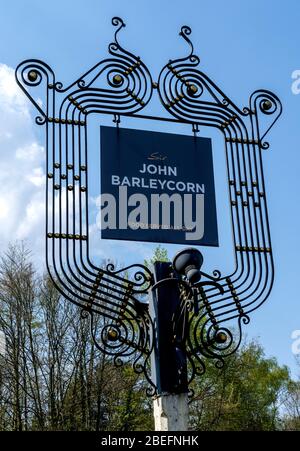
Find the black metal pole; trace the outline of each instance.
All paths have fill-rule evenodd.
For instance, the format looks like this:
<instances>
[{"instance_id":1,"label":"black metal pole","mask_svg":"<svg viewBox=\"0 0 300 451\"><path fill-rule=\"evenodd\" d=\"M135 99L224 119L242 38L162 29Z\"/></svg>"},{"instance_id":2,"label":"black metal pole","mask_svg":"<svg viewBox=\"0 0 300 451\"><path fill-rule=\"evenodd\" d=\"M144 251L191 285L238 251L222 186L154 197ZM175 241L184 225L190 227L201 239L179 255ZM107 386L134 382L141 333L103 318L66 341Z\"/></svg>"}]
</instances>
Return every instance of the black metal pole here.
<instances>
[{"instance_id":1,"label":"black metal pole","mask_svg":"<svg viewBox=\"0 0 300 451\"><path fill-rule=\"evenodd\" d=\"M152 379L157 388L157 396L154 402L154 413L156 430L186 430L188 417L187 406L187 394L188 390L187 373L187 364L185 344L185 327L187 322L184 319L184 311L181 316L181 304L179 286L176 279L173 284L171 279L173 270L170 262L155 262L153 269L155 283L166 280L153 289L150 299L150 314L154 324L153 338L154 348L151 358ZM173 321L176 317L176 323Z\"/></svg>"}]
</instances>

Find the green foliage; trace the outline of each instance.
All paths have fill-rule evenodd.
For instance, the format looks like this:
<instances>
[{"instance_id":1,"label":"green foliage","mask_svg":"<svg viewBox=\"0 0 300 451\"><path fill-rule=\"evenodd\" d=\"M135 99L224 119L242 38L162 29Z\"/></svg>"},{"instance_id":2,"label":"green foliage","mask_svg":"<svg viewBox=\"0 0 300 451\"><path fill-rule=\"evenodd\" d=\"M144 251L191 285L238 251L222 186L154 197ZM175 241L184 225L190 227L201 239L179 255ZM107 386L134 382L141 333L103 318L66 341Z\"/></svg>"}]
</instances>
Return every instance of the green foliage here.
<instances>
[{"instance_id":1,"label":"green foliage","mask_svg":"<svg viewBox=\"0 0 300 451\"><path fill-rule=\"evenodd\" d=\"M282 429L289 431L300 431L300 381L289 381L287 389L287 392L284 403L285 411L286 412L282 422ZM298 357L298 365L300 370L300 360Z\"/></svg>"},{"instance_id":2,"label":"green foliage","mask_svg":"<svg viewBox=\"0 0 300 451\"><path fill-rule=\"evenodd\" d=\"M142 380L134 373L133 369L130 365L126 365L120 368L112 367L110 376L113 375L114 381L114 387L113 391L108 398L107 411L107 419L106 430L117 431L128 431L153 430L152 407L152 401L145 396L146 383ZM116 385L118 388L116 391Z\"/></svg>"},{"instance_id":3,"label":"green foliage","mask_svg":"<svg viewBox=\"0 0 300 451\"><path fill-rule=\"evenodd\" d=\"M280 367L274 358L266 358L262 347L256 343L246 344L237 352L225 360L225 364L222 370L217 369L212 363L209 364L206 373L197 383L196 391L198 395L192 404L191 413L192 426L199 430L215 430L258 431L262 430L269 431L279 429L279 406L290 380L288 371L286 367Z\"/></svg>"},{"instance_id":4,"label":"green foliage","mask_svg":"<svg viewBox=\"0 0 300 451\"><path fill-rule=\"evenodd\" d=\"M144 261L145 266L149 267L148 268L152 266L156 261L167 262L169 261L168 252L166 248L164 248L160 245L158 245L155 249L152 258Z\"/></svg>"},{"instance_id":5,"label":"green foliage","mask_svg":"<svg viewBox=\"0 0 300 451\"><path fill-rule=\"evenodd\" d=\"M153 430L152 400L146 397L145 390L148 384L144 378L135 374L129 362L125 361L121 367L115 367L113 359L98 351L92 339L89 322L81 319L79 309L60 296L49 277L39 278L34 272L28 252L24 249L11 248L0 262L0 329L7 336L6 356L0 356L0 430L57 430L122 431ZM300 430L300 382L291 381L287 368L279 365L275 359L265 357L263 349L258 343L244 343L242 348L226 360L222 370L217 369L212 361L206 361L207 369L205 374L194 381L193 386L196 396L190 405L190 428L197 430L219 430L248 431L285 429L290 430ZM159 245L148 265L157 260L168 261L167 251ZM95 329L99 334L106 323L103 317L97 315Z\"/></svg>"}]
</instances>

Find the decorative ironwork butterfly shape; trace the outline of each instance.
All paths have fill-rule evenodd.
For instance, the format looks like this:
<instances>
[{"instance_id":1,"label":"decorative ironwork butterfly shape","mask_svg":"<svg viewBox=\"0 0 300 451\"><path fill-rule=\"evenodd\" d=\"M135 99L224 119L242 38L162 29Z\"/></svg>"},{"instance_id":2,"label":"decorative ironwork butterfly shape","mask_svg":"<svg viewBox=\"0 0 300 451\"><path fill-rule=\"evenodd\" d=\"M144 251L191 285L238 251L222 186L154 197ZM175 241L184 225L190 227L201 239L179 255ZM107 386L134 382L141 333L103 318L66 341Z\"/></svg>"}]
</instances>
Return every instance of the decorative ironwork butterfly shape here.
<instances>
[{"instance_id":1,"label":"decorative ironwork butterfly shape","mask_svg":"<svg viewBox=\"0 0 300 451\"><path fill-rule=\"evenodd\" d=\"M232 354L240 344L243 324L249 323L249 314L263 303L271 291L274 274L262 157L262 151L270 146L263 140L282 112L282 106L277 96L267 90L259 90L251 94L248 107L241 109L231 101L207 75L199 70L199 62L190 39L191 28L183 26L179 35L190 45L190 53L185 57L169 61L162 69L156 83L144 62L121 46L118 39L119 32L126 24L116 16L111 22L116 28L114 40L109 46L109 57L99 62L67 87L57 81L54 71L44 62L37 60L26 60L16 68L16 81L37 109L36 124L44 126L47 158L46 203L46 244L47 268L57 288L66 298L80 307L83 315L91 317L91 329L98 348L113 357L117 365L132 358L135 371L144 373L151 386L149 394L156 392L148 372L150 356L153 349L153 322L145 305L140 302L140 296L153 289L153 277L148 267L138 264L117 271L111 263L105 268L97 266L90 257L89 238L90 229L89 218L88 148L87 141L89 120L96 115L111 115L118 126L121 116L149 119L158 119L191 124L195 133L201 127L214 127L224 136L234 244L235 268L233 272L223 276L216 270L212 276L204 274L204 281L192 289L182 284L182 304L174 323L175 332L179 316L186 315L188 324L185 340L188 359L191 365L190 380L205 371L205 358L215 359L218 366L223 366L225 356ZM160 118L141 114L154 95L158 95L165 116ZM95 331L94 322L95 314L103 318L101 330ZM38 85L45 95L40 103L34 90ZM235 339L230 325L237 324Z\"/></svg>"}]
</instances>

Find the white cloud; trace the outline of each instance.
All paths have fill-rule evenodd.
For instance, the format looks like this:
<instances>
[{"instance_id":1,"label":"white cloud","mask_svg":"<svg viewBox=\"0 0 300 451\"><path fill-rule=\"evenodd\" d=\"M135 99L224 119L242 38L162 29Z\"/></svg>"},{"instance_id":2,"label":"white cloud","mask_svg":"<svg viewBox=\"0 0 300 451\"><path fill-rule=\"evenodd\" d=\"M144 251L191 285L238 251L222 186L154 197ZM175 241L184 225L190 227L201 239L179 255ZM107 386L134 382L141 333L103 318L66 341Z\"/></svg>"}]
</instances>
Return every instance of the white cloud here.
<instances>
[{"instance_id":1,"label":"white cloud","mask_svg":"<svg viewBox=\"0 0 300 451\"><path fill-rule=\"evenodd\" d=\"M34 161L41 156L44 150L37 142L32 142L31 144L27 146L19 147L16 151L16 158L19 159Z\"/></svg>"},{"instance_id":2,"label":"white cloud","mask_svg":"<svg viewBox=\"0 0 300 451\"><path fill-rule=\"evenodd\" d=\"M41 268L45 268L45 254L44 249L45 229L44 225L45 207L45 150L38 141L36 135L38 131L34 119L34 111L29 101L16 83L13 69L0 63L0 254L6 250L8 243L17 240L25 240L28 246L32 250L35 261ZM137 260L141 263L152 255L153 245L134 242L100 240L100 232L94 223L90 225L90 235L92 255L98 261L105 257L116 258L122 263L127 264ZM95 210L94 218L96 221L97 205L97 197L90 199L91 210ZM65 213L65 196L63 190L61 208ZM69 205L70 212L73 205ZM79 195L76 190L75 195Z\"/></svg>"},{"instance_id":3,"label":"white cloud","mask_svg":"<svg viewBox=\"0 0 300 451\"><path fill-rule=\"evenodd\" d=\"M45 162L45 152L43 147L39 144L35 135L36 127L32 116L30 103L15 81L14 69L0 63L0 253L4 251L9 243L19 239L26 240L35 257L39 257L44 260L43 244L44 234L44 192L45 174L43 169Z\"/></svg>"},{"instance_id":4,"label":"white cloud","mask_svg":"<svg viewBox=\"0 0 300 451\"><path fill-rule=\"evenodd\" d=\"M40 167L36 167L38 168L33 168L31 173L28 174L27 179L29 181L34 185L38 187L45 185L45 175L42 168Z\"/></svg>"},{"instance_id":5,"label":"white cloud","mask_svg":"<svg viewBox=\"0 0 300 451\"><path fill-rule=\"evenodd\" d=\"M0 95L2 107L4 105L5 111L8 107L8 109L14 112L18 111L22 115L29 117L30 116L27 99L21 93L20 89L15 80L14 70L6 65L0 63Z\"/></svg>"}]
</instances>

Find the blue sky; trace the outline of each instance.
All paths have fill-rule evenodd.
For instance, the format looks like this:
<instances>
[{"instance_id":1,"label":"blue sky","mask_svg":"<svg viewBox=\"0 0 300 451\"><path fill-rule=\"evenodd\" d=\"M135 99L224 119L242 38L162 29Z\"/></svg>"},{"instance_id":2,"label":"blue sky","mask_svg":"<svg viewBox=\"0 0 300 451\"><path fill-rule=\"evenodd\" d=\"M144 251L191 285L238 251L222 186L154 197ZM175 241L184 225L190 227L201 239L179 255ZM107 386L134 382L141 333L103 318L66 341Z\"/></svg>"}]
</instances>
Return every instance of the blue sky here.
<instances>
[{"instance_id":1,"label":"blue sky","mask_svg":"<svg viewBox=\"0 0 300 451\"><path fill-rule=\"evenodd\" d=\"M169 59L186 55L187 46L177 34L183 24L191 26L195 53L200 56L202 68L237 105L247 106L249 95L256 89L265 88L275 92L283 102L283 115L267 137L271 147L263 154L276 275L274 288L266 304L255 313L246 331L249 337L259 337L268 355L275 355L281 363L288 364L296 375L295 359L291 350L293 330L300 329L299 277L300 231L299 199L300 189L299 171L300 167L300 95L294 95L291 90L293 70L300 69L299 37L300 3L296 0L281 1L277 0L213 0L209 2L196 0L177 1L147 0L68 0L47 2L10 0L1 4L0 29L0 144L1 148L0 163L0 250L4 249L8 242L16 237L30 242L37 259L43 258L43 192L44 156L42 131L33 123L34 113L24 97L14 85L12 71L23 59L36 58L44 60L54 69L59 80L67 84L107 55L107 45L113 38L112 16L121 16L127 25L121 35L122 45L134 53L140 55L156 79L160 69ZM222 216L222 175L224 152L222 144L215 137L214 154L220 240L220 250L202 249L207 262L206 270L215 269L217 260L224 267L231 264L230 241L225 239L229 230L228 218ZM116 256L121 263L141 261L152 253L152 244L107 243L98 241L98 256ZM179 247L168 246L170 258ZM159 129L150 124L145 124L146 129ZM204 136L210 136L205 129ZM168 126L164 131L172 131Z\"/></svg>"}]
</instances>

